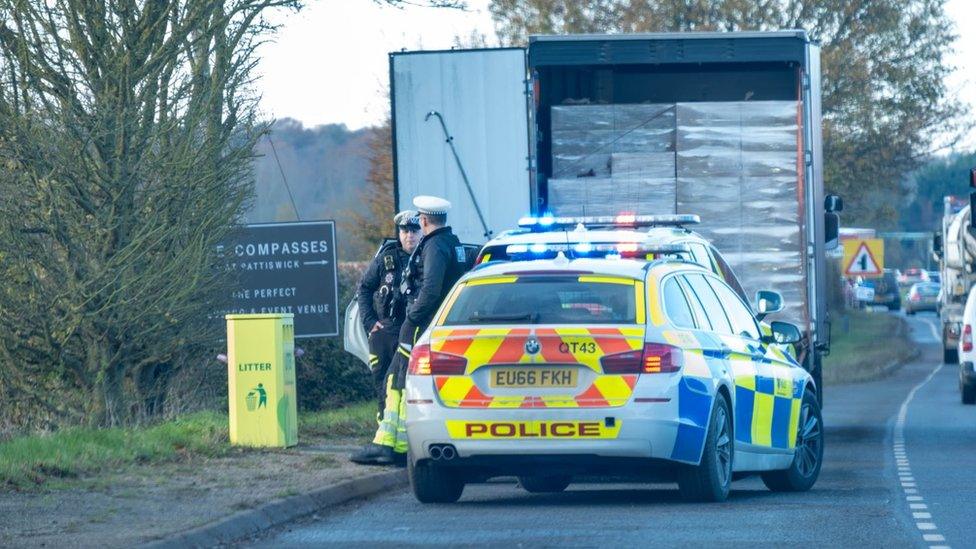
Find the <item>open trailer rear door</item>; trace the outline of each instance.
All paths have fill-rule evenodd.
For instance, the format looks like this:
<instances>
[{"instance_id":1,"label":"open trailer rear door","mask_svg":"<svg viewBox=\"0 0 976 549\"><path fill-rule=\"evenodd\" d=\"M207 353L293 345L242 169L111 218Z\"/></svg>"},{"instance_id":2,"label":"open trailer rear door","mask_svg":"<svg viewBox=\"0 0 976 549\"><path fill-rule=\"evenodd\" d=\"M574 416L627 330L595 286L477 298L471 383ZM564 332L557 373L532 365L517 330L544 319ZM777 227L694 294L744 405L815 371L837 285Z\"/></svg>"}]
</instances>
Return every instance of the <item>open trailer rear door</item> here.
<instances>
[{"instance_id":1,"label":"open trailer rear door","mask_svg":"<svg viewBox=\"0 0 976 549\"><path fill-rule=\"evenodd\" d=\"M479 243L486 241L485 226L493 233L516 227L518 219L530 211L530 160L526 56L522 48L403 52L390 54L396 206L399 210L412 208L412 198L417 195L443 196L453 204L448 221L462 242ZM463 174L467 175L469 186L465 184Z\"/></svg>"}]
</instances>

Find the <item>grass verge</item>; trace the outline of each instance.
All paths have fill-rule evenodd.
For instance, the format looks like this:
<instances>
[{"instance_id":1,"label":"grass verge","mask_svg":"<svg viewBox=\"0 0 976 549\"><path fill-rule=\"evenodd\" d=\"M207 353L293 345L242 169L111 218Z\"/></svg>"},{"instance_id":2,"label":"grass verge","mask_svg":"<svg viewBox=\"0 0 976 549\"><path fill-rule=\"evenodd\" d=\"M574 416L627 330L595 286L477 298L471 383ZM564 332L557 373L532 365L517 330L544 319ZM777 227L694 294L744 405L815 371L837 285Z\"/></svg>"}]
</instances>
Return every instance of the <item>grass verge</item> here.
<instances>
[{"instance_id":1,"label":"grass verge","mask_svg":"<svg viewBox=\"0 0 976 549\"><path fill-rule=\"evenodd\" d=\"M222 454L228 450L228 423L225 415L213 412L201 412L148 427L124 428L68 428L49 435L33 435L17 437L0 444L0 482L13 488L41 484L53 478L71 478L129 464L168 461L183 458L192 454L211 456Z\"/></svg>"},{"instance_id":2,"label":"grass verge","mask_svg":"<svg viewBox=\"0 0 976 549\"><path fill-rule=\"evenodd\" d=\"M150 426L127 428L68 428L51 434L18 436L0 444L0 487L19 489L40 486L50 481L76 478L135 464L149 464L180 460L192 457L216 457L228 454L231 450L228 439L228 419L226 413L200 412ZM299 439L359 437L371 436L376 429L375 402L369 401L334 410L299 413Z\"/></svg>"},{"instance_id":3,"label":"grass verge","mask_svg":"<svg viewBox=\"0 0 976 549\"><path fill-rule=\"evenodd\" d=\"M868 381L881 378L886 375L888 366L913 355L915 349L909 340L907 325L903 318L886 313L852 310L840 315L836 315L832 328L831 352L823 361L825 385Z\"/></svg>"},{"instance_id":4,"label":"grass verge","mask_svg":"<svg viewBox=\"0 0 976 549\"><path fill-rule=\"evenodd\" d=\"M364 437L373 435L377 427L375 401L371 400L365 402L349 405L342 408L311 413L299 413L299 437Z\"/></svg>"}]
</instances>

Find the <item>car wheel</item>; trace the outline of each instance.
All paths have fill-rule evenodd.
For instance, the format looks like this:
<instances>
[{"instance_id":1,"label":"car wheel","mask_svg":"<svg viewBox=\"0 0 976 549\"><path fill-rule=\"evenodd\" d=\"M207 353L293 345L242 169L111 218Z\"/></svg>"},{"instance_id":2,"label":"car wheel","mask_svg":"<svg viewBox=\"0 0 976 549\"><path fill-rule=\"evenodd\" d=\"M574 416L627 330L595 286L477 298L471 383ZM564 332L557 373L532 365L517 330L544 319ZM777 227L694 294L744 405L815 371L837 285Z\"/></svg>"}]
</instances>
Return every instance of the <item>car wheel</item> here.
<instances>
[{"instance_id":1,"label":"car wheel","mask_svg":"<svg viewBox=\"0 0 976 549\"><path fill-rule=\"evenodd\" d=\"M559 475L557 476L522 476L518 477L519 483L523 489L531 493L554 493L564 491L571 484L572 477L568 475Z\"/></svg>"},{"instance_id":2,"label":"car wheel","mask_svg":"<svg viewBox=\"0 0 976 549\"><path fill-rule=\"evenodd\" d=\"M976 403L976 386L969 384L962 384L960 388L961 390L961 400L963 404L971 405Z\"/></svg>"},{"instance_id":3,"label":"car wheel","mask_svg":"<svg viewBox=\"0 0 976 549\"><path fill-rule=\"evenodd\" d=\"M694 466L686 465L679 472L678 483L682 498L688 501L705 502L721 502L727 498L730 488L734 450L733 426L728 403L724 397L720 395L715 399L700 465Z\"/></svg>"},{"instance_id":4,"label":"car wheel","mask_svg":"<svg viewBox=\"0 0 976 549\"><path fill-rule=\"evenodd\" d=\"M947 364L954 364L958 362L958 349L944 349L944 356L943 361Z\"/></svg>"},{"instance_id":5,"label":"car wheel","mask_svg":"<svg viewBox=\"0 0 976 549\"><path fill-rule=\"evenodd\" d=\"M824 432L820 407L815 396L811 391L806 390L801 405L794 459L789 468L784 470L766 472L761 474L762 481L770 490L780 492L797 492L809 490L818 479L822 464L824 441L823 436Z\"/></svg>"},{"instance_id":6,"label":"car wheel","mask_svg":"<svg viewBox=\"0 0 976 549\"><path fill-rule=\"evenodd\" d=\"M422 503L454 503L460 498L465 485L459 472L454 470L435 466L428 461L422 461L416 464L408 456L407 464L409 483L417 500Z\"/></svg>"}]
</instances>

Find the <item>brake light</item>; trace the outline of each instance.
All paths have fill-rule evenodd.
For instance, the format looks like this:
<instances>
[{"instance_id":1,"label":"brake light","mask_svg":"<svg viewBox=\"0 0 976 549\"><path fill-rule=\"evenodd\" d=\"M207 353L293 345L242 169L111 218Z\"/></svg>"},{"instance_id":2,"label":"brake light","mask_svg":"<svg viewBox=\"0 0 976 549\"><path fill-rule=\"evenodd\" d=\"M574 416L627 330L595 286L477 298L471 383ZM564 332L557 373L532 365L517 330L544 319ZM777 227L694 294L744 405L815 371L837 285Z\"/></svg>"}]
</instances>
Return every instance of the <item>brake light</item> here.
<instances>
[{"instance_id":1,"label":"brake light","mask_svg":"<svg viewBox=\"0 0 976 549\"><path fill-rule=\"evenodd\" d=\"M601 363L604 373L610 374L629 373L670 373L679 371L683 365L683 355L681 349L666 344L646 343L642 349L607 355L601 358Z\"/></svg>"},{"instance_id":2,"label":"brake light","mask_svg":"<svg viewBox=\"0 0 976 549\"><path fill-rule=\"evenodd\" d=\"M973 350L973 346L972 327L970 324L965 324L964 327L962 337L962 350L965 352L969 352Z\"/></svg>"},{"instance_id":3,"label":"brake light","mask_svg":"<svg viewBox=\"0 0 976 549\"><path fill-rule=\"evenodd\" d=\"M683 365L683 353L681 349L669 345L653 343L646 343L644 347L642 366L643 373L669 373L679 371Z\"/></svg>"},{"instance_id":4,"label":"brake light","mask_svg":"<svg viewBox=\"0 0 976 549\"><path fill-rule=\"evenodd\" d=\"M465 357L430 350L430 346L425 344L414 347L409 362L408 373L412 375L463 375L468 361Z\"/></svg>"},{"instance_id":5,"label":"brake light","mask_svg":"<svg viewBox=\"0 0 976 549\"><path fill-rule=\"evenodd\" d=\"M639 349L625 352L606 355L602 357L600 361L604 373L608 374L631 373L640 373L641 369L643 350Z\"/></svg>"}]
</instances>

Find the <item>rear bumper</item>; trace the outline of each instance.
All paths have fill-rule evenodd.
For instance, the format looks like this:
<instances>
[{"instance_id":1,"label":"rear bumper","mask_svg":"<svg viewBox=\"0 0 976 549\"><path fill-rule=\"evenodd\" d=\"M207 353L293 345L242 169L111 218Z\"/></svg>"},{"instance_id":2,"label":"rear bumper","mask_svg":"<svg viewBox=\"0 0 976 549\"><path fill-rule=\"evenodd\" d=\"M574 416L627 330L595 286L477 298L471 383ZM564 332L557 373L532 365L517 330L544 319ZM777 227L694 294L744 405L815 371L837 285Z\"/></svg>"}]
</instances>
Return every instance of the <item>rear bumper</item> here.
<instances>
[{"instance_id":1,"label":"rear bumper","mask_svg":"<svg viewBox=\"0 0 976 549\"><path fill-rule=\"evenodd\" d=\"M511 462L514 455L522 459L575 456L592 462L602 457L615 458L670 459L679 427L677 403L675 399L668 402L643 403L614 408L581 409L577 408L532 410L464 409L447 408L437 404L408 404L406 424L411 455L415 461L430 458L431 445L449 444L455 446L458 464L474 458L470 463L482 465ZM573 438L582 429L609 433L607 438ZM493 438L469 438L467 433L477 431L478 437L487 426L496 429ZM541 434L540 422L544 422L549 430L558 425L558 437ZM455 427L449 432L449 423Z\"/></svg>"}]
</instances>

